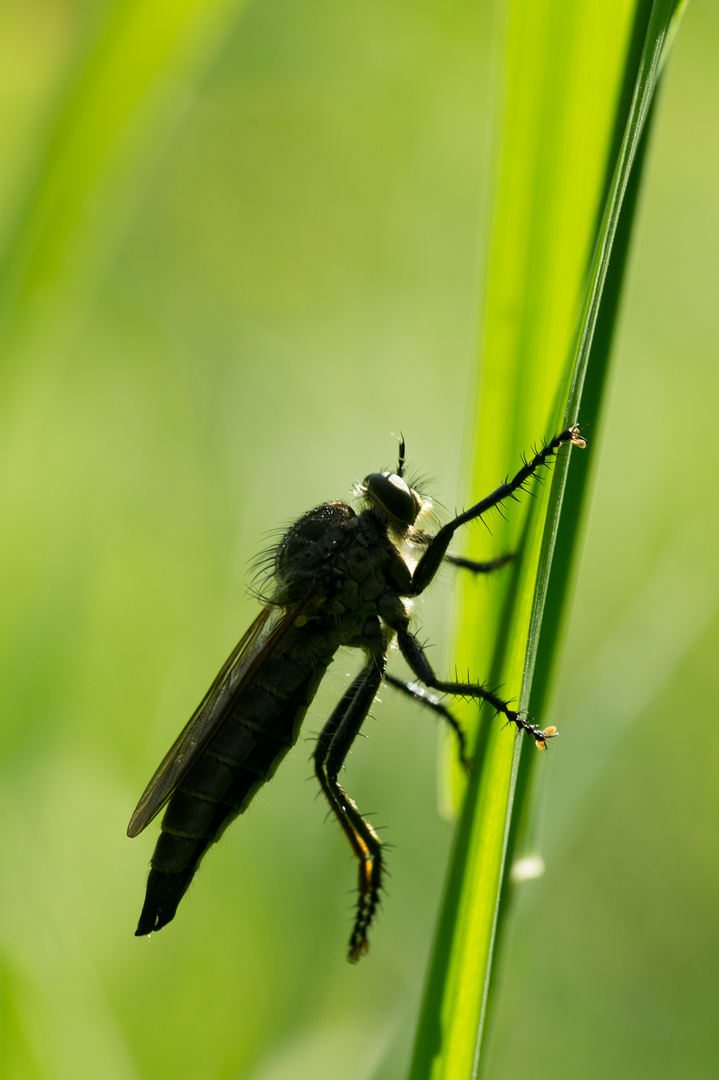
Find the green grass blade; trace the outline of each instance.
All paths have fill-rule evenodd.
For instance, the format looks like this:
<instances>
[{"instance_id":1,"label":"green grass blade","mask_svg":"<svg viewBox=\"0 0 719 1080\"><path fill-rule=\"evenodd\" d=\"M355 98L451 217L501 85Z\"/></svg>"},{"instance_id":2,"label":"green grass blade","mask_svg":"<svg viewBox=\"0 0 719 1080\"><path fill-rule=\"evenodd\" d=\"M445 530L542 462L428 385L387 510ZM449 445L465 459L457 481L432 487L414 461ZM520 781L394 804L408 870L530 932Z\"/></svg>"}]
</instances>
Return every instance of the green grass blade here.
<instances>
[{"instance_id":1,"label":"green grass blade","mask_svg":"<svg viewBox=\"0 0 719 1080\"><path fill-rule=\"evenodd\" d=\"M25 179L0 261L0 328L6 365L17 363L45 347L50 360L57 355L65 333L71 332L79 311L87 310L88 289L100 279L135 203L134 197L156 157L149 147L162 146L178 112L176 81L205 65L241 4L234 0L185 0L169 5L162 0L132 0L110 5L104 18L93 27L68 76L65 91L35 150L35 168Z\"/></svg>"},{"instance_id":2,"label":"green grass blade","mask_svg":"<svg viewBox=\"0 0 719 1080\"><path fill-rule=\"evenodd\" d=\"M556 152L561 133L571 129L574 108L590 111L577 75L598 50L589 28L591 13L549 3L514 13L508 36L508 89L504 117L501 187L492 251L484 336L485 354L474 492L489 491L516 461L517 444L575 421L597 420L625 265L653 96L682 5L666 1L637 6L633 31L602 9L612 32L599 40L616 59L627 58L623 69L607 60L599 87L584 88L597 111L592 124L574 132L590 177L574 207L576 218L559 222L557 195L568 181L565 159ZM507 912L505 881L508 854L514 847L534 758L533 748L495 724L481 731L479 761L468 789L457 838L415 1052L411 1080L464 1078L478 1074L495 949L501 920ZM466 604L464 627L480 626L480 647L496 634L491 673L507 696L519 696L520 706L542 722L552 662L560 629L589 458L575 468L575 450L559 454L552 478L520 514L496 530L504 546L519 556L494 622L478 619L474 604ZM533 136L553 142L551 160L536 152L530 161L522 108L529 110L541 99ZM549 355L541 355L550 338L543 303L554 305L556 337ZM533 188L530 199L508 181L518 175ZM550 51L554 68L551 73L541 67ZM618 151L611 129L623 131ZM560 522L562 507L569 507L568 523ZM583 387L592 392L585 413ZM568 477L576 472L581 478L568 488ZM617 102L603 113L597 103ZM599 130L592 149L585 140ZM590 360L593 366L591 383L586 380Z\"/></svg>"}]
</instances>

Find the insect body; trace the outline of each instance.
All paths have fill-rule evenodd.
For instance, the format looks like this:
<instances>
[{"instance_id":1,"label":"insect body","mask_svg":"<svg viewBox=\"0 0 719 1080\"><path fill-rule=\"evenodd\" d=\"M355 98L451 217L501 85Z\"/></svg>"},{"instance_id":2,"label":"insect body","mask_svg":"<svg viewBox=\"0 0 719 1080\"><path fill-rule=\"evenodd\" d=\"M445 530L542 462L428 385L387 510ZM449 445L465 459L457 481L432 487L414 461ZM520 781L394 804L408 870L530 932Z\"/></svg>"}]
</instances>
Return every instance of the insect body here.
<instances>
[{"instance_id":1,"label":"insect body","mask_svg":"<svg viewBox=\"0 0 719 1080\"><path fill-rule=\"evenodd\" d=\"M338 782L339 772L384 679L388 647L394 639L417 680L433 690L484 701L534 738L540 749L556 731L531 724L483 685L438 680L416 636L410 631L407 601L425 591L445 557L475 570L490 570L507 559L484 564L454 558L446 552L455 531L513 495L565 442L585 446L576 426L563 431L527 462L512 480L429 536L416 525L426 505L403 478L404 442L396 473L372 473L358 489L363 502L359 513L343 502L326 503L305 514L288 531L275 552L273 574L275 588L261 613L233 651L208 692L152 778L129 823L128 836L137 836L167 803L150 871L145 899L136 934L145 935L171 921L205 851L248 804L259 787L269 779L298 736L302 720L335 653L342 646L359 648L366 654L364 667L348 688L319 735L313 756L316 775L331 809L345 833L359 862L358 906L349 946L349 958L355 962L368 948L367 934L377 907L384 873L380 839ZM464 740L456 722L436 697L387 675L386 679L441 711L456 731L464 754ZM414 567L402 556L405 543L421 553Z\"/></svg>"}]
</instances>

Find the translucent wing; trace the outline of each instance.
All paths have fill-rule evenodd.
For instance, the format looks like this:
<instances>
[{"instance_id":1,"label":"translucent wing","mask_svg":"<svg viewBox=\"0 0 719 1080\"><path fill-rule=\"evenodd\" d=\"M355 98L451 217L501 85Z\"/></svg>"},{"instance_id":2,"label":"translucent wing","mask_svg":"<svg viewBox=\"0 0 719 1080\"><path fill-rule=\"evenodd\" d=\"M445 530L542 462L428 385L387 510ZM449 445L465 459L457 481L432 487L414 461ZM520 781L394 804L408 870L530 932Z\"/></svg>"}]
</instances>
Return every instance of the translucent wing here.
<instances>
[{"instance_id":1,"label":"translucent wing","mask_svg":"<svg viewBox=\"0 0 719 1080\"><path fill-rule=\"evenodd\" d=\"M204 749L225 718L229 706L252 678L268 653L298 616L305 603L286 609L269 606L263 610L241 639L228 658L202 701L164 758L145 790L131 818L127 831L130 838L138 835L158 814Z\"/></svg>"}]
</instances>

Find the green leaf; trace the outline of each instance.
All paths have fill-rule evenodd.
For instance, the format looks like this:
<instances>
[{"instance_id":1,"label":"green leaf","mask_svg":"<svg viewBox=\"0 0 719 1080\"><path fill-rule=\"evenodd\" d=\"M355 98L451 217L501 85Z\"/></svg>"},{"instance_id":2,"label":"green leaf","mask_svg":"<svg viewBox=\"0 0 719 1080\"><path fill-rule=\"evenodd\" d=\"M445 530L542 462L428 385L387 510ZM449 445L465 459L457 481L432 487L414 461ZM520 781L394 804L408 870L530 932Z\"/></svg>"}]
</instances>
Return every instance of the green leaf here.
<instances>
[{"instance_id":1,"label":"green leaf","mask_svg":"<svg viewBox=\"0 0 719 1080\"><path fill-rule=\"evenodd\" d=\"M479 661L505 695L544 727L550 673L561 628L588 469L597 445L597 424L632 225L652 101L682 5L678 3L637 4L631 26L625 4L513 4L508 28L498 193L484 307L481 380L473 501L517 469L519 453L577 420L590 445L586 454L564 448L558 455L551 482L534 488L535 497L490 523L497 548L518 553L493 617L478 611L477 591L464 593L462 641L472 641L472 671ZM410 1080L456 1080L478 1075L496 950L508 910L508 869L520 836L529 830L523 816L532 773L539 763L533 747L518 733L513 739L499 723L487 720L479 732L476 764L462 810L415 1050Z\"/></svg>"}]
</instances>

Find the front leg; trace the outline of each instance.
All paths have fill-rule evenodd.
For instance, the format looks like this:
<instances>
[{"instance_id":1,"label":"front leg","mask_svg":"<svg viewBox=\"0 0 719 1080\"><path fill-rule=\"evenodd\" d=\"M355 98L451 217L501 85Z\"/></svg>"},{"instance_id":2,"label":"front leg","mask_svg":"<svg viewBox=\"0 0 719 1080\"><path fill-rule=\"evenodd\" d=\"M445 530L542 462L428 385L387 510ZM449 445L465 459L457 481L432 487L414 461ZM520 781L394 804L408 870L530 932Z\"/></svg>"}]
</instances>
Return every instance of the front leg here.
<instances>
[{"instance_id":1,"label":"front leg","mask_svg":"<svg viewBox=\"0 0 719 1080\"><path fill-rule=\"evenodd\" d=\"M452 552L447 552L444 556L444 561L463 569L466 569L475 574L487 574L504 566L515 559L515 555L512 552L487 561L482 561L470 559L462 556L457 555Z\"/></svg>"},{"instance_id":2,"label":"front leg","mask_svg":"<svg viewBox=\"0 0 719 1080\"><path fill-rule=\"evenodd\" d=\"M467 558L448 550L443 557L444 561L460 568L466 569L475 574L489 574L514 560L515 556L513 553L508 553L489 560L476 560ZM412 543L417 546L424 546L425 548L434 542L434 537L421 530L414 530L412 536Z\"/></svg>"},{"instance_id":3,"label":"front leg","mask_svg":"<svg viewBox=\"0 0 719 1080\"><path fill-rule=\"evenodd\" d=\"M469 509L460 514L441 528L435 536L431 538L413 573L411 596L419 595L432 581L447 550L454 532L462 525L480 517L489 510L497 506L523 488L530 477L541 467L545 466L565 441L584 449L586 443L579 433L578 427L574 425L559 434L520 469L513 479L502 484L491 494Z\"/></svg>"}]
</instances>

